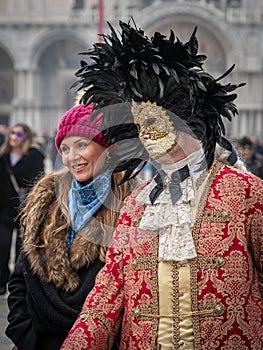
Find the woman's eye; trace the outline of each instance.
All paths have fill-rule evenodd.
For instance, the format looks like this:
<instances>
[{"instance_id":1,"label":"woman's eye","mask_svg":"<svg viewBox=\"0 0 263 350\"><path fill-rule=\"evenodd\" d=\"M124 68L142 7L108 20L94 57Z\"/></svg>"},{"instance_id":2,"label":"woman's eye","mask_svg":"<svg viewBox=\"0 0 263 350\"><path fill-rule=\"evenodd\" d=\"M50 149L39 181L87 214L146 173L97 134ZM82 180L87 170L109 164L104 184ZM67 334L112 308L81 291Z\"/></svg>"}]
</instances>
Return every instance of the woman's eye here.
<instances>
[{"instance_id":1,"label":"woman's eye","mask_svg":"<svg viewBox=\"0 0 263 350\"><path fill-rule=\"evenodd\" d=\"M68 147L63 146L62 145L60 149L61 153L65 154L65 152L66 154L69 149Z\"/></svg>"},{"instance_id":2,"label":"woman's eye","mask_svg":"<svg viewBox=\"0 0 263 350\"><path fill-rule=\"evenodd\" d=\"M78 148L81 149L85 149L88 145L89 144L85 142L82 142L78 143Z\"/></svg>"}]
</instances>

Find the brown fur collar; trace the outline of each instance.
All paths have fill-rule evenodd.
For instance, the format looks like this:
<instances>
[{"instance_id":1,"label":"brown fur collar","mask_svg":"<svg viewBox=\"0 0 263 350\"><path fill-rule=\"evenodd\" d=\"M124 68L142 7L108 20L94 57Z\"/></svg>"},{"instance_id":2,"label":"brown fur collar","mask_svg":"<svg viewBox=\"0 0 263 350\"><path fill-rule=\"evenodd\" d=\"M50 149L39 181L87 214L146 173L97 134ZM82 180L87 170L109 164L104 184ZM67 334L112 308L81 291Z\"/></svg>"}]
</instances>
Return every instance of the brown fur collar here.
<instances>
[{"instance_id":1,"label":"brown fur collar","mask_svg":"<svg viewBox=\"0 0 263 350\"><path fill-rule=\"evenodd\" d=\"M23 251L26 255L33 273L38 275L41 281L46 283L53 282L57 289L61 289L67 292L71 292L78 288L80 282L77 271L82 268L89 265L99 254L99 246L89 241L81 235L77 233L68 254L66 249L67 229L58 232L49 233L43 238L43 227L50 224L50 219L54 206L58 205L55 194L54 185L54 177L47 176L31 191L30 204L28 210L28 215L25 223L26 227L22 237L23 245ZM101 227L95 219L93 223L87 226L92 235L97 235L101 231ZM59 216L58 225L65 223L61 212ZM32 217L38 218L37 222L31 219Z\"/></svg>"}]
</instances>

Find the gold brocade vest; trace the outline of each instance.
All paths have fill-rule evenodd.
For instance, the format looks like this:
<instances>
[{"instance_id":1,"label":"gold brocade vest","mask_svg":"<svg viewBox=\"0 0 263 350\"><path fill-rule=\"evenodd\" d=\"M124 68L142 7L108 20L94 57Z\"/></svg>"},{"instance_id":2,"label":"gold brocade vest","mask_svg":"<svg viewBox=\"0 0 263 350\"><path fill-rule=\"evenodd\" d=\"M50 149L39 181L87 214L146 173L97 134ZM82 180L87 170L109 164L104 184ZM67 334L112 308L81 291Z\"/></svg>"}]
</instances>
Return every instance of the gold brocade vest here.
<instances>
[{"instance_id":1,"label":"gold brocade vest","mask_svg":"<svg viewBox=\"0 0 263 350\"><path fill-rule=\"evenodd\" d=\"M159 297L159 305L160 315L158 337L158 344L162 350L169 350L173 349L173 344L179 344L181 350L194 350L194 345L193 326L191 314L191 296L190 267L189 261L178 262L168 261L161 261L158 265ZM195 206L192 208L193 212L193 216L195 219L196 211L201 195L207 181L208 176L198 189L197 196L197 200ZM178 327L178 322L174 323L174 318L170 315L179 315L179 331L174 332L174 327ZM179 339L174 339L175 334L180 334Z\"/></svg>"}]
</instances>

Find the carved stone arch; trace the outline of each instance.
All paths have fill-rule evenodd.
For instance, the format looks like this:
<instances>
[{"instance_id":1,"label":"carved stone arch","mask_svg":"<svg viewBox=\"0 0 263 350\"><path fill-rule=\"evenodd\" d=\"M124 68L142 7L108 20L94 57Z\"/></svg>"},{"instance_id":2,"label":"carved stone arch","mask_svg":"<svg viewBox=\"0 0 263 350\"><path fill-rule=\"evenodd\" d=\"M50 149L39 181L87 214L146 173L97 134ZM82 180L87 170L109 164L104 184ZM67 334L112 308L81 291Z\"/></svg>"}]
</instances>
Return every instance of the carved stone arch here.
<instances>
[{"instance_id":1,"label":"carved stone arch","mask_svg":"<svg viewBox=\"0 0 263 350\"><path fill-rule=\"evenodd\" d=\"M56 42L67 40L73 41L77 43L86 50L90 47L93 42L93 37L94 37L93 33L89 33L84 31L75 30L72 28L57 28L55 29L51 29L47 31L36 37L32 45L32 49L30 57L30 62L32 67L35 68L37 67L41 56L46 49Z\"/></svg>"},{"instance_id":2,"label":"carved stone arch","mask_svg":"<svg viewBox=\"0 0 263 350\"><path fill-rule=\"evenodd\" d=\"M168 2L157 5L150 6L144 9L138 16L138 23L145 31L147 35L151 36L155 31L159 31L169 36L171 28L181 41L188 40L196 25L198 27L197 36L199 43L199 53L205 53L208 57L204 67L213 74L220 74L229 67L236 61L236 54L234 44L235 41L228 27L227 23L224 22L223 13L218 10L208 6L204 6L191 3L191 6L177 3ZM215 60L219 61L216 64Z\"/></svg>"},{"instance_id":3,"label":"carved stone arch","mask_svg":"<svg viewBox=\"0 0 263 350\"><path fill-rule=\"evenodd\" d=\"M75 74L80 65L80 60L86 58L79 55L79 53L87 51L90 45L79 32L69 29L59 29L46 33L35 44L32 51L31 61L34 68L34 79L33 84L35 100L40 111L41 128L54 131L58 122L64 111L70 108L75 102L75 91L70 88L76 79Z\"/></svg>"}]
</instances>

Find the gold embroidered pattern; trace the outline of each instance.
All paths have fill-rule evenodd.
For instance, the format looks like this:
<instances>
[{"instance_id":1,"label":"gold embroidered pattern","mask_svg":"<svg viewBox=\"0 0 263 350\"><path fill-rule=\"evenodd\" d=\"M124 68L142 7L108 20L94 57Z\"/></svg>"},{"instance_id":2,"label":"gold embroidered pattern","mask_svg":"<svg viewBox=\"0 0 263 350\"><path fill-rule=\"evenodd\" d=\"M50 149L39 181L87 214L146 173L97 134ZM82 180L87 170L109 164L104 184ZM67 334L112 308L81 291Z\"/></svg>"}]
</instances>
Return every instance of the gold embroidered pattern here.
<instances>
[{"instance_id":1,"label":"gold embroidered pattern","mask_svg":"<svg viewBox=\"0 0 263 350\"><path fill-rule=\"evenodd\" d=\"M80 315L80 319L83 323L84 322L88 319L87 313L89 313L92 317L101 321L107 329L108 330L109 338L109 348L111 348L113 343L113 337L112 328L108 319L103 316L99 313L97 312L93 309L84 308L81 312Z\"/></svg>"},{"instance_id":2,"label":"gold embroidered pattern","mask_svg":"<svg viewBox=\"0 0 263 350\"><path fill-rule=\"evenodd\" d=\"M215 178L220 169L222 168L223 164L219 162L215 162L212 166L209 172L209 176L198 206L196 218L192 233L196 248L198 245L198 236L200 228L202 222L202 218L209 193ZM198 311L199 304L198 301L198 283L197 279L198 273L198 259L196 258L191 260L191 293L192 311ZM195 350L202 350L200 328L200 320L199 316L193 316L192 321L193 319L193 329L195 346Z\"/></svg>"},{"instance_id":3,"label":"gold embroidered pattern","mask_svg":"<svg viewBox=\"0 0 263 350\"><path fill-rule=\"evenodd\" d=\"M173 292L172 298L173 312L174 316L179 314L179 294L178 296L179 290L179 263L177 262L173 262L172 267L172 273L173 289L172 294ZM173 344L176 349L180 340L180 329L178 320L174 319L173 322Z\"/></svg>"},{"instance_id":4,"label":"gold embroidered pattern","mask_svg":"<svg viewBox=\"0 0 263 350\"><path fill-rule=\"evenodd\" d=\"M195 259L198 268L199 310L206 309L211 306L215 307L215 313L209 317L201 317L199 321L203 349L254 349L259 350L263 348L263 339L258 335L263 334L263 321L262 300L258 291L258 282L253 280L253 267L248 249L251 243L255 261L260 258L256 251L256 245L262 247L262 240L255 245L255 232L260 231L262 236L262 205L258 217L258 223L256 212L259 205L255 188L260 189L262 195L262 183L257 187L255 178L249 184L251 178L249 174L242 173L224 165L211 185L207 186L211 190L206 199L206 209L199 215L200 221L199 230L194 231L194 238L197 243L198 259ZM205 213L215 208L219 212L226 212L229 216L227 221L222 218L212 218ZM213 265L224 268L219 271ZM256 300L260 300L261 308ZM252 222L256 225L251 229ZM232 331L236 335L230 336ZM202 349L200 344L197 348Z\"/></svg>"},{"instance_id":5,"label":"gold embroidered pattern","mask_svg":"<svg viewBox=\"0 0 263 350\"><path fill-rule=\"evenodd\" d=\"M209 315L218 316L222 315L225 311L226 308L225 307L222 303L219 302L215 303L204 303L200 302L199 305L199 310L201 316ZM209 312L210 310L210 314Z\"/></svg>"},{"instance_id":6,"label":"gold embroidered pattern","mask_svg":"<svg viewBox=\"0 0 263 350\"><path fill-rule=\"evenodd\" d=\"M191 285L191 314L179 314L176 294L177 288L177 273L181 271L179 263L174 262L173 268L174 290L174 311L163 312L165 317L172 317L174 324L179 323L181 318L185 317L184 322L189 317L193 319L194 350L222 350L235 349L244 350L248 349L263 350L263 319L262 298L259 291L263 289L262 255L263 237L263 192L262 181L245 173L241 173L216 161L211 168L197 210L196 221L192 231L198 257L190 261ZM109 254L110 264L107 271L99 274L97 290L91 294L90 302L86 304L87 308L93 307L104 316L121 312L123 305L125 309L122 325L121 349L137 350L142 349L157 350L157 342L159 318L158 279L158 237L153 237L149 241L115 252L114 257ZM106 327L93 315L94 319L87 313L83 318L89 317L85 323L81 322L71 332L71 345L63 349L80 349L79 343L86 349L97 348L93 344L107 342ZM208 210L225 211L231 215L230 221L217 220L204 212ZM122 217L123 222L132 223L131 216L135 215L134 202L127 203L131 211ZM176 329L173 348L177 348L183 343L177 342ZM110 318L111 327L115 333L115 321ZM143 235L137 227L135 228L136 235ZM99 291L104 286L102 297ZM115 304L109 305L113 299Z\"/></svg>"},{"instance_id":7,"label":"gold embroidered pattern","mask_svg":"<svg viewBox=\"0 0 263 350\"><path fill-rule=\"evenodd\" d=\"M159 291L158 284L158 249L159 241L157 236L153 240L153 254L152 263L154 267L152 271L152 309L154 314L158 314L159 312L159 302L158 289ZM151 346L153 350L156 345L158 330L158 319L157 319L153 321L152 328Z\"/></svg>"},{"instance_id":8,"label":"gold embroidered pattern","mask_svg":"<svg viewBox=\"0 0 263 350\"><path fill-rule=\"evenodd\" d=\"M231 216L228 212L219 210L211 209L205 209L203 215L202 220L208 222L228 222L230 221L232 217Z\"/></svg>"},{"instance_id":9,"label":"gold embroidered pattern","mask_svg":"<svg viewBox=\"0 0 263 350\"><path fill-rule=\"evenodd\" d=\"M123 322L122 327L122 342L128 344L129 344L129 350L138 350L138 339L140 339L140 347L144 349L154 349L156 345L158 326L158 319L146 318L144 319L139 317L140 310L148 314L158 314L159 310L158 291L158 272L157 268L158 262L158 239L155 235L152 239L135 247L135 254L129 254L129 260L125 269L126 311L129 318L134 317L132 331L130 327L130 322ZM138 268L133 268L137 266L136 260L138 263ZM143 234L138 230L139 234Z\"/></svg>"},{"instance_id":10,"label":"gold embroidered pattern","mask_svg":"<svg viewBox=\"0 0 263 350\"><path fill-rule=\"evenodd\" d=\"M71 350L82 349L86 349L88 345L88 343L86 340L86 336L85 331L82 327L78 327L76 331L72 330L70 332L70 337L67 337L66 341L63 345L62 349L65 350Z\"/></svg>"},{"instance_id":11,"label":"gold embroidered pattern","mask_svg":"<svg viewBox=\"0 0 263 350\"><path fill-rule=\"evenodd\" d=\"M146 255L142 256L136 255L132 262L132 265L135 270L144 270L151 269L155 268L155 261L154 263L151 255Z\"/></svg>"},{"instance_id":12,"label":"gold embroidered pattern","mask_svg":"<svg viewBox=\"0 0 263 350\"><path fill-rule=\"evenodd\" d=\"M186 317L199 316L216 315L220 315L224 312L225 308L224 305L220 304L216 304L215 306L208 309L203 309L199 311L195 311L187 313L180 313L165 315L167 314L158 315L160 314L155 314L147 313L147 309L144 308L144 310L139 307L135 308L134 310L134 314L137 319L154 318L160 319L161 318L173 318L182 319ZM178 322L178 320L176 324L177 326Z\"/></svg>"},{"instance_id":13,"label":"gold embroidered pattern","mask_svg":"<svg viewBox=\"0 0 263 350\"><path fill-rule=\"evenodd\" d=\"M221 256L216 256L210 255L212 256L201 256L197 258L198 262L197 261L198 267L198 268L204 270L208 269L212 269L219 268L224 266L226 262L225 260L226 259Z\"/></svg>"},{"instance_id":14,"label":"gold embroidered pattern","mask_svg":"<svg viewBox=\"0 0 263 350\"><path fill-rule=\"evenodd\" d=\"M132 223L134 227L138 227L140 224L140 222L142 218L142 214L138 214L134 219L133 217Z\"/></svg>"}]
</instances>

